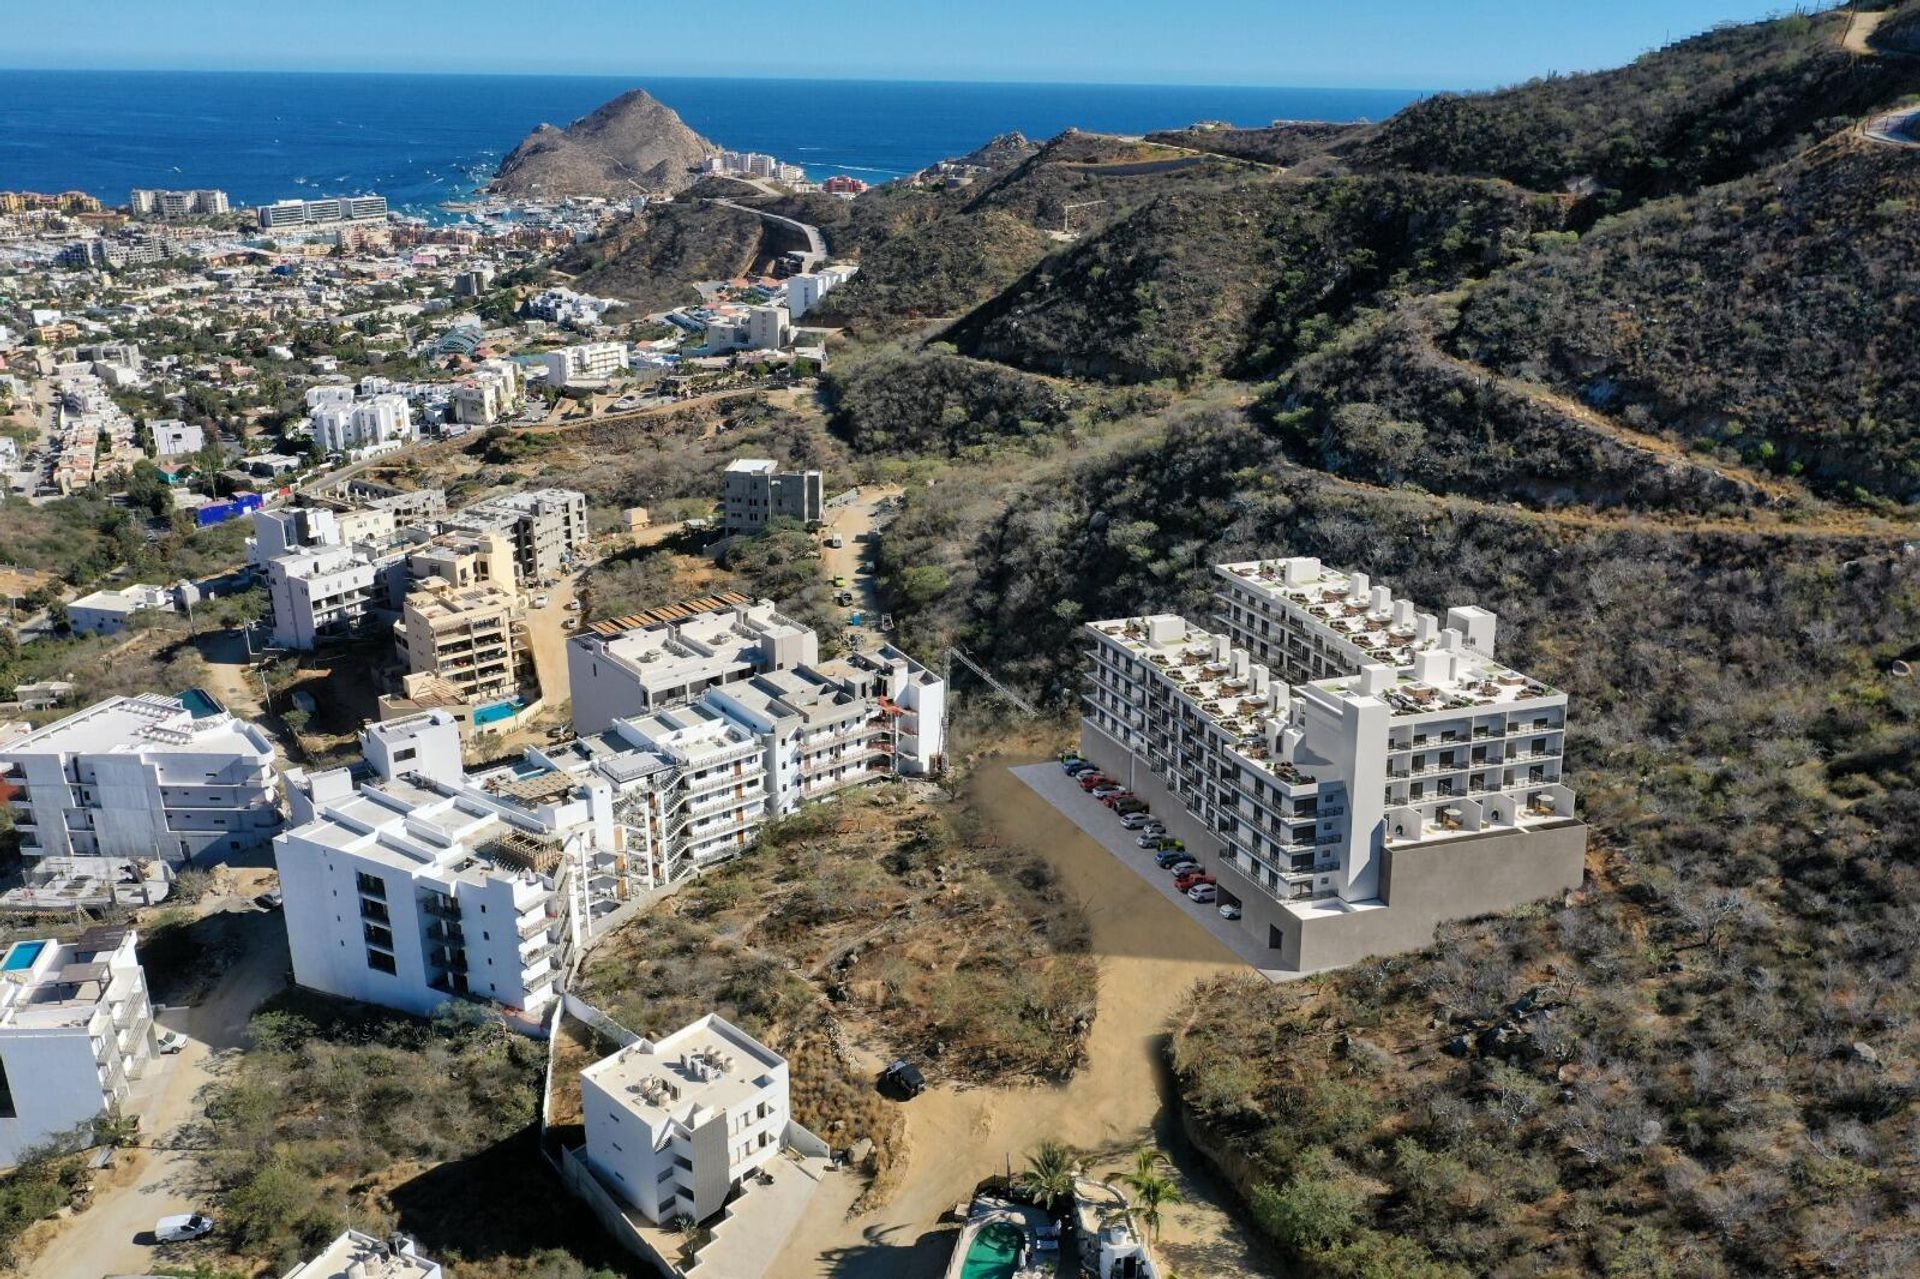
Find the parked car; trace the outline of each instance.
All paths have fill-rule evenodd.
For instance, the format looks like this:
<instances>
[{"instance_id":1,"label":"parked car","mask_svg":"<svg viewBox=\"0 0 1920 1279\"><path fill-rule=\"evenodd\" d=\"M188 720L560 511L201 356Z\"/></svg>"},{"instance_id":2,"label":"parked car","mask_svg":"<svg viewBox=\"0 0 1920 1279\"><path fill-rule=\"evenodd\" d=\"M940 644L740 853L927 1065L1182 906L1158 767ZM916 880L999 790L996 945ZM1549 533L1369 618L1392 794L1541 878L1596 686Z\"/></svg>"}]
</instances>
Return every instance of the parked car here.
<instances>
[{"instance_id":1,"label":"parked car","mask_svg":"<svg viewBox=\"0 0 1920 1279\"><path fill-rule=\"evenodd\" d=\"M568 617L563 622L563 629L568 630L573 630L578 628L580 623L578 618Z\"/></svg>"},{"instance_id":2,"label":"parked car","mask_svg":"<svg viewBox=\"0 0 1920 1279\"><path fill-rule=\"evenodd\" d=\"M1200 870L1193 870L1177 877L1175 883L1176 888L1184 892L1198 884L1204 883L1211 884L1216 882L1213 876Z\"/></svg>"},{"instance_id":3,"label":"parked car","mask_svg":"<svg viewBox=\"0 0 1920 1279\"><path fill-rule=\"evenodd\" d=\"M893 1094L903 1100L910 1100L926 1090L927 1084L924 1074L918 1067L902 1059L896 1059L883 1070L878 1081L882 1090Z\"/></svg>"},{"instance_id":4,"label":"parked car","mask_svg":"<svg viewBox=\"0 0 1920 1279\"><path fill-rule=\"evenodd\" d=\"M1221 902L1218 907L1218 912L1223 919L1230 920L1237 920L1241 918L1241 908L1239 904L1232 902Z\"/></svg>"},{"instance_id":5,"label":"parked car","mask_svg":"<svg viewBox=\"0 0 1920 1279\"><path fill-rule=\"evenodd\" d=\"M1201 870L1199 863L1190 857L1164 864L1164 869L1177 880L1181 876Z\"/></svg>"},{"instance_id":6,"label":"parked car","mask_svg":"<svg viewBox=\"0 0 1920 1279\"><path fill-rule=\"evenodd\" d=\"M158 1052L164 1055L176 1054L182 1051L188 1042L186 1037L179 1032L170 1030L161 1030L156 1037L156 1048Z\"/></svg>"},{"instance_id":7,"label":"parked car","mask_svg":"<svg viewBox=\"0 0 1920 1279\"><path fill-rule=\"evenodd\" d=\"M1137 800L1137 796L1130 791L1122 789L1102 797L1102 803L1110 808L1114 808L1119 804L1131 800Z\"/></svg>"},{"instance_id":8,"label":"parked car","mask_svg":"<svg viewBox=\"0 0 1920 1279\"><path fill-rule=\"evenodd\" d=\"M1110 797L1124 793L1117 784L1102 786L1096 786L1089 793L1096 799L1104 801Z\"/></svg>"},{"instance_id":9,"label":"parked car","mask_svg":"<svg viewBox=\"0 0 1920 1279\"><path fill-rule=\"evenodd\" d=\"M165 1243L189 1241L201 1238L211 1233L215 1226L214 1219L202 1214L195 1213L170 1216L159 1219L154 1228L155 1242Z\"/></svg>"},{"instance_id":10,"label":"parked car","mask_svg":"<svg viewBox=\"0 0 1920 1279\"><path fill-rule=\"evenodd\" d=\"M1087 761L1082 761L1073 765L1066 770L1068 774L1078 780L1092 773L1097 773L1099 770L1098 766Z\"/></svg>"},{"instance_id":11,"label":"parked car","mask_svg":"<svg viewBox=\"0 0 1920 1279\"><path fill-rule=\"evenodd\" d=\"M1082 790L1089 792L1100 786L1117 786L1116 780L1097 771L1089 773L1083 773L1077 780Z\"/></svg>"},{"instance_id":12,"label":"parked car","mask_svg":"<svg viewBox=\"0 0 1920 1279\"><path fill-rule=\"evenodd\" d=\"M1121 825L1126 829L1136 831L1155 821L1146 810L1135 810L1121 814Z\"/></svg>"},{"instance_id":13,"label":"parked car","mask_svg":"<svg viewBox=\"0 0 1920 1279\"><path fill-rule=\"evenodd\" d=\"M1148 832L1139 834L1136 840L1137 846L1143 849L1154 850L1159 849L1162 837L1157 834Z\"/></svg>"},{"instance_id":14,"label":"parked car","mask_svg":"<svg viewBox=\"0 0 1920 1279\"><path fill-rule=\"evenodd\" d=\"M582 610L583 606L582 602L577 599L568 602L565 608L569 611L578 611Z\"/></svg>"},{"instance_id":15,"label":"parked car","mask_svg":"<svg viewBox=\"0 0 1920 1279\"><path fill-rule=\"evenodd\" d=\"M1130 795L1111 805L1115 811L1123 816L1144 815L1149 811L1149 806L1135 795Z\"/></svg>"},{"instance_id":16,"label":"parked car","mask_svg":"<svg viewBox=\"0 0 1920 1279\"><path fill-rule=\"evenodd\" d=\"M280 909L283 904L283 894L278 888L268 890L256 896L254 903L263 910L270 911Z\"/></svg>"},{"instance_id":17,"label":"parked car","mask_svg":"<svg viewBox=\"0 0 1920 1279\"><path fill-rule=\"evenodd\" d=\"M1186 894L1193 902L1204 904L1208 904L1215 901L1217 894L1216 886L1208 882L1199 882L1187 889Z\"/></svg>"},{"instance_id":18,"label":"parked car","mask_svg":"<svg viewBox=\"0 0 1920 1279\"><path fill-rule=\"evenodd\" d=\"M551 598L545 594L540 594L535 597L533 601L533 606L537 608L544 608L548 606Z\"/></svg>"},{"instance_id":19,"label":"parked car","mask_svg":"<svg viewBox=\"0 0 1920 1279\"><path fill-rule=\"evenodd\" d=\"M1141 834L1151 836L1157 839L1165 838L1167 833L1165 825L1157 819L1150 818L1145 824L1138 828Z\"/></svg>"}]
</instances>

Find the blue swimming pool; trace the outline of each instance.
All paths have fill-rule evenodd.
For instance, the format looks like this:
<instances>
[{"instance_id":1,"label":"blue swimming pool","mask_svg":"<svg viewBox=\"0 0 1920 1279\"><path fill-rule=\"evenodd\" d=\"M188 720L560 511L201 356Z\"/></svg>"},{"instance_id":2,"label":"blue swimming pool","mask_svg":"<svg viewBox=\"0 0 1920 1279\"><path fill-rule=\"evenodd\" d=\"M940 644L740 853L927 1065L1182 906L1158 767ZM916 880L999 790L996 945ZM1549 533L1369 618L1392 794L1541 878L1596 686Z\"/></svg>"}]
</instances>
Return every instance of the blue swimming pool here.
<instances>
[{"instance_id":1,"label":"blue swimming pool","mask_svg":"<svg viewBox=\"0 0 1920 1279\"><path fill-rule=\"evenodd\" d=\"M16 943L7 950L4 961L0 961L0 971L11 972L30 968L36 961L47 943L40 940Z\"/></svg>"},{"instance_id":2,"label":"blue swimming pool","mask_svg":"<svg viewBox=\"0 0 1920 1279\"><path fill-rule=\"evenodd\" d=\"M178 694L178 698L195 719L205 718L221 713L223 708L205 691L197 688L190 688Z\"/></svg>"},{"instance_id":3,"label":"blue swimming pool","mask_svg":"<svg viewBox=\"0 0 1920 1279\"><path fill-rule=\"evenodd\" d=\"M517 696L510 699L489 704L475 709L471 720L475 726L481 726L514 716L524 707L525 703L523 698Z\"/></svg>"}]
</instances>

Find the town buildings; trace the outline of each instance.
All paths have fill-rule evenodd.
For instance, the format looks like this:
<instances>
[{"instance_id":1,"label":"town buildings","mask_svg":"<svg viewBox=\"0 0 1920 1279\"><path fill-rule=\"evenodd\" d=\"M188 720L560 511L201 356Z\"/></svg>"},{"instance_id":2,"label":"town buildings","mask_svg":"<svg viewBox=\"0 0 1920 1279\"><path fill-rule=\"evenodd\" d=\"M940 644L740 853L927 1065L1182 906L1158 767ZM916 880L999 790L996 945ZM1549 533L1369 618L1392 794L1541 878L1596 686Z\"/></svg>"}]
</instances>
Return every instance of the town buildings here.
<instances>
[{"instance_id":1,"label":"town buildings","mask_svg":"<svg viewBox=\"0 0 1920 1279\"><path fill-rule=\"evenodd\" d=\"M389 213L387 199L377 195L360 196L311 200L286 200L260 207L256 210L261 230L292 230L347 222L385 219Z\"/></svg>"},{"instance_id":2,"label":"town buildings","mask_svg":"<svg viewBox=\"0 0 1920 1279\"><path fill-rule=\"evenodd\" d=\"M790 276L785 282L787 309L792 321L797 322L817 306L826 295L853 277L859 268L854 264L823 268Z\"/></svg>"},{"instance_id":3,"label":"town buildings","mask_svg":"<svg viewBox=\"0 0 1920 1279\"><path fill-rule=\"evenodd\" d=\"M137 217L155 217L165 220L177 220L226 214L231 210L227 193L217 189L174 190L134 188L131 193L130 210Z\"/></svg>"},{"instance_id":4,"label":"town buildings","mask_svg":"<svg viewBox=\"0 0 1920 1279\"><path fill-rule=\"evenodd\" d=\"M729 463L724 473L722 501L724 527L728 533L751 534L759 531L776 518L789 518L808 524L821 522L824 514L824 479L820 470L780 472L771 459L739 459Z\"/></svg>"},{"instance_id":5,"label":"town buildings","mask_svg":"<svg viewBox=\"0 0 1920 1279\"><path fill-rule=\"evenodd\" d=\"M324 451L357 457L369 456L403 446L414 436L414 425L407 397L396 393L381 393L368 396L355 396L323 402L311 410L310 423L316 445Z\"/></svg>"},{"instance_id":6,"label":"town buildings","mask_svg":"<svg viewBox=\"0 0 1920 1279\"><path fill-rule=\"evenodd\" d=\"M197 454L204 448L206 443L204 429L177 419L154 419L147 423L156 455L163 458Z\"/></svg>"},{"instance_id":7,"label":"town buildings","mask_svg":"<svg viewBox=\"0 0 1920 1279\"><path fill-rule=\"evenodd\" d=\"M490 359L478 363L455 383L450 398L453 421L471 425L490 425L517 412L523 406L525 385L518 365L508 360Z\"/></svg>"},{"instance_id":8,"label":"town buildings","mask_svg":"<svg viewBox=\"0 0 1920 1279\"><path fill-rule=\"evenodd\" d=\"M194 689L177 697L152 694L111 698L0 746L0 776L13 788L12 814L25 858L214 860L267 842L282 826L272 744L256 727L234 718L204 693Z\"/></svg>"},{"instance_id":9,"label":"town buildings","mask_svg":"<svg viewBox=\"0 0 1920 1279\"><path fill-rule=\"evenodd\" d=\"M1436 924L1552 895L1581 882L1586 836L1562 773L1567 696L1495 660L1495 615L1472 606L1448 609L1444 622L1357 573L1339 573L1302 557L1218 566L1220 631L1213 634L1176 615L1093 622L1082 746L1086 755L1147 800L1217 878L1220 897L1242 906L1241 925L1271 948L1279 967L1312 970L1427 944Z\"/></svg>"},{"instance_id":10,"label":"town buildings","mask_svg":"<svg viewBox=\"0 0 1920 1279\"><path fill-rule=\"evenodd\" d=\"M562 388L586 383L603 381L616 373L625 371L629 364L628 347L622 342L597 342L570 346L546 353L542 357L548 371L548 385Z\"/></svg>"},{"instance_id":11,"label":"town buildings","mask_svg":"<svg viewBox=\"0 0 1920 1279\"><path fill-rule=\"evenodd\" d=\"M85 1127L122 1109L156 1047L145 976L136 956L136 936L130 928L94 926L72 941L41 939L15 941L0 959L0 1127L0 1165L13 1165L34 1148L84 1133L78 1147L95 1144Z\"/></svg>"},{"instance_id":12,"label":"town buildings","mask_svg":"<svg viewBox=\"0 0 1920 1279\"><path fill-rule=\"evenodd\" d=\"M580 1072L587 1165L609 1190L656 1226L682 1219L698 1223L713 1217L747 1177L782 1153L792 1124L787 1060L715 1013L658 1040L640 1039Z\"/></svg>"}]
</instances>

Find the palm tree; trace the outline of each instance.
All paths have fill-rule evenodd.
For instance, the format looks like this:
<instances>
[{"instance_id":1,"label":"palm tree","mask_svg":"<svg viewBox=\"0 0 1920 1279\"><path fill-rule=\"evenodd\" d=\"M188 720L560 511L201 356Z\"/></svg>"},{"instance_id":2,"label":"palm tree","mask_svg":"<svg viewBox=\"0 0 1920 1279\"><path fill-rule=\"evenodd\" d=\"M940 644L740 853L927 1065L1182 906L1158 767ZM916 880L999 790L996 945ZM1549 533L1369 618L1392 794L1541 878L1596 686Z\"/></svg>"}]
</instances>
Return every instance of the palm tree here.
<instances>
[{"instance_id":1,"label":"palm tree","mask_svg":"<svg viewBox=\"0 0 1920 1279\"><path fill-rule=\"evenodd\" d=\"M1054 1141L1044 1141L1027 1159L1027 1168L1018 1176L1017 1185L1033 1200L1051 1212L1058 1203L1072 1199L1077 1163L1067 1148Z\"/></svg>"},{"instance_id":2,"label":"palm tree","mask_svg":"<svg viewBox=\"0 0 1920 1279\"><path fill-rule=\"evenodd\" d=\"M1167 1173L1169 1162L1163 1152L1153 1147L1143 1147L1135 1152L1133 1169L1119 1178L1132 1192L1135 1209L1146 1228L1150 1241L1157 1242L1161 1222L1160 1209L1164 1206L1184 1202L1183 1197L1176 1183Z\"/></svg>"}]
</instances>

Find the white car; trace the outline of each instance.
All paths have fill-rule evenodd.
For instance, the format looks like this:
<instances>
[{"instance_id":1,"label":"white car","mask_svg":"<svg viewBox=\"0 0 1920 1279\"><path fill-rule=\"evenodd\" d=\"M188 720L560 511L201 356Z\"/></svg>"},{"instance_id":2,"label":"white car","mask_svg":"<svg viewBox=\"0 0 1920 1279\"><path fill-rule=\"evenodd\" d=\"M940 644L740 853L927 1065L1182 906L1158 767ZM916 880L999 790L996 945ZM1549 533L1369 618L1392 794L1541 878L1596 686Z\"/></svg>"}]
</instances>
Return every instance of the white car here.
<instances>
[{"instance_id":1,"label":"white car","mask_svg":"<svg viewBox=\"0 0 1920 1279\"><path fill-rule=\"evenodd\" d=\"M182 1051L188 1043L187 1037L178 1031L168 1030L161 1030L156 1038L156 1048L159 1053L167 1055L176 1054Z\"/></svg>"},{"instance_id":2,"label":"white car","mask_svg":"<svg viewBox=\"0 0 1920 1279\"><path fill-rule=\"evenodd\" d=\"M1144 827L1155 823L1155 819L1145 812L1134 812L1125 814L1121 818L1121 825L1130 830L1138 830Z\"/></svg>"},{"instance_id":3,"label":"white car","mask_svg":"<svg viewBox=\"0 0 1920 1279\"><path fill-rule=\"evenodd\" d=\"M1218 907L1218 912L1223 919L1230 920L1237 920L1241 918L1241 908L1238 904L1230 902L1221 902Z\"/></svg>"},{"instance_id":4,"label":"white car","mask_svg":"<svg viewBox=\"0 0 1920 1279\"><path fill-rule=\"evenodd\" d=\"M550 601L549 596L542 594L535 597L533 601L533 606L537 608L544 608L548 606Z\"/></svg>"},{"instance_id":5,"label":"white car","mask_svg":"<svg viewBox=\"0 0 1920 1279\"><path fill-rule=\"evenodd\" d=\"M184 1242L199 1239L211 1233L215 1227L214 1219L202 1214L194 1213L163 1217L157 1222L153 1232L156 1241L160 1243Z\"/></svg>"},{"instance_id":6,"label":"white car","mask_svg":"<svg viewBox=\"0 0 1920 1279\"><path fill-rule=\"evenodd\" d=\"M1207 883L1198 883L1188 889L1186 894L1193 902L1205 904L1215 901L1217 894L1215 885Z\"/></svg>"}]
</instances>

